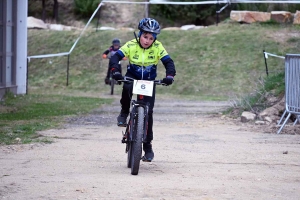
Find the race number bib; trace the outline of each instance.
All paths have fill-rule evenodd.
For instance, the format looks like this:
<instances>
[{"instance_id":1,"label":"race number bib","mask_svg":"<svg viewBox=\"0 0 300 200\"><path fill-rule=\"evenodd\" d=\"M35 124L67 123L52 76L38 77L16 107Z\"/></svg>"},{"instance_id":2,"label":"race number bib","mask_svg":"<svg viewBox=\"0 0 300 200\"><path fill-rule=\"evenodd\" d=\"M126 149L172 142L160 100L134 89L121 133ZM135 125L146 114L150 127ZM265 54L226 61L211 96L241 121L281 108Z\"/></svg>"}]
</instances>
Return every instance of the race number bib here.
<instances>
[{"instance_id":1,"label":"race number bib","mask_svg":"<svg viewBox=\"0 0 300 200\"><path fill-rule=\"evenodd\" d=\"M153 94L153 86L154 82L152 81L138 80L134 80L133 87L133 94L136 94L148 96L152 96Z\"/></svg>"}]
</instances>

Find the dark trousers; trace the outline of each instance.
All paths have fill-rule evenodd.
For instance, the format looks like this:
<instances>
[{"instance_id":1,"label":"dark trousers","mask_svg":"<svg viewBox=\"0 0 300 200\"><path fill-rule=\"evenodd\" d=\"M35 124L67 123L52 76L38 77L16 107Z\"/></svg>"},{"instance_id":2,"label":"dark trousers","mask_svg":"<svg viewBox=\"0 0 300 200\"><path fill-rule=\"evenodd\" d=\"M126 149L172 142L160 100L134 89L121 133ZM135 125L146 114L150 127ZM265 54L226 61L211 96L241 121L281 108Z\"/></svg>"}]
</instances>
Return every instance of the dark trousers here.
<instances>
[{"instance_id":1,"label":"dark trousers","mask_svg":"<svg viewBox=\"0 0 300 200\"><path fill-rule=\"evenodd\" d=\"M146 140L147 142L151 142L153 139L153 111L155 100L155 85L154 85L152 97L146 96L144 96L143 101L145 102L149 102L148 119L148 127ZM133 83L124 82L123 87L121 100L120 101L123 113L124 112L129 113L130 108L130 104L132 96L132 91ZM128 76L132 78L137 79L127 72L125 76Z\"/></svg>"}]
</instances>

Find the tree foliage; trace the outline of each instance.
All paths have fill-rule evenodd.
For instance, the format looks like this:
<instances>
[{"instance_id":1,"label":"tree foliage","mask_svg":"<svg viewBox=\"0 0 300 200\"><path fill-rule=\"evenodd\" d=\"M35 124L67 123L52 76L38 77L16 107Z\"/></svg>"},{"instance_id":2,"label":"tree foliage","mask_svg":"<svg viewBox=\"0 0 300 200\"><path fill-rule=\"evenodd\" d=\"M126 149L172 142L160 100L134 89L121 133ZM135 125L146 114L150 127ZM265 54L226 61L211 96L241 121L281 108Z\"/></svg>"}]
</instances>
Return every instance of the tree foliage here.
<instances>
[{"instance_id":1,"label":"tree foliage","mask_svg":"<svg viewBox=\"0 0 300 200\"><path fill-rule=\"evenodd\" d=\"M58 0L28 0L28 15L30 16L41 17L44 22L48 16L52 16L52 20L53 18L57 23L59 19L59 4Z\"/></svg>"},{"instance_id":2,"label":"tree foliage","mask_svg":"<svg viewBox=\"0 0 300 200\"><path fill-rule=\"evenodd\" d=\"M75 13L83 17L90 17L93 13L97 7L99 3L99 0L74 0L74 4L75 8L74 9Z\"/></svg>"},{"instance_id":3,"label":"tree foliage","mask_svg":"<svg viewBox=\"0 0 300 200\"><path fill-rule=\"evenodd\" d=\"M156 4L154 5L150 5L150 14L161 19L166 19L171 22L175 22L183 24L184 23L192 23L198 25L209 25L212 21L216 15L216 10L218 10L226 4L215 5L213 4L201 5L203 4L195 5L170 5ZM238 10L261 11L265 12L278 11L288 11L293 13L297 10L300 10L300 4L267 4L257 3L255 4L251 3L245 4L247 3L241 3L239 4L232 4L220 13L220 19L224 19L229 17L230 10ZM173 2L199 2L199 0L170 0Z\"/></svg>"},{"instance_id":4,"label":"tree foliage","mask_svg":"<svg viewBox=\"0 0 300 200\"><path fill-rule=\"evenodd\" d=\"M185 23L204 24L205 26L206 20L207 18L212 16L215 15L216 11L216 6L211 4L207 5L164 5L158 4L160 5L151 5L150 10L151 14L155 16L163 17L173 21L179 21ZM199 0L173 0L171 1L180 2L199 2Z\"/></svg>"}]
</instances>

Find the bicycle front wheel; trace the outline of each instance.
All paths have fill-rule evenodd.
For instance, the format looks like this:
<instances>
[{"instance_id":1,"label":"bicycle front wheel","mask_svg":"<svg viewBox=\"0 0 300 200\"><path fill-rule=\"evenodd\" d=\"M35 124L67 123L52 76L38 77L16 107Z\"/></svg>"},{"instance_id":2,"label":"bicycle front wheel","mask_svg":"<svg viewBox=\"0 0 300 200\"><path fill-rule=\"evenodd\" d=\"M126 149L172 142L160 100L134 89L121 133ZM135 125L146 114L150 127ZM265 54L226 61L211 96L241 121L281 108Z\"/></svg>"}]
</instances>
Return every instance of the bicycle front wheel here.
<instances>
[{"instance_id":1,"label":"bicycle front wheel","mask_svg":"<svg viewBox=\"0 0 300 200\"><path fill-rule=\"evenodd\" d=\"M132 156L132 143L130 140L128 144L127 143L128 147L127 145L128 150L127 153L128 154L127 157L127 167L130 168L131 168Z\"/></svg>"},{"instance_id":2,"label":"bicycle front wheel","mask_svg":"<svg viewBox=\"0 0 300 200\"><path fill-rule=\"evenodd\" d=\"M111 95L115 94L114 93L114 90L115 80L113 79L112 78L110 82L111 90Z\"/></svg>"},{"instance_id":3,"label":"bicycle front wheel","mask_svg":"<svg viewBox=\"0 0 300 200\"><path fill-rule=\"evenodd\" d=\"M132 152L131 159L132 157L131 164L131 174L133 175L137 175L139 171L140 162L142 153L142 144L144 129L144 112L145 112L143 107L138 107L138 112L135 129L133 137L134 138L132 144L131 143Z\"/></svg>"}]
</instances>

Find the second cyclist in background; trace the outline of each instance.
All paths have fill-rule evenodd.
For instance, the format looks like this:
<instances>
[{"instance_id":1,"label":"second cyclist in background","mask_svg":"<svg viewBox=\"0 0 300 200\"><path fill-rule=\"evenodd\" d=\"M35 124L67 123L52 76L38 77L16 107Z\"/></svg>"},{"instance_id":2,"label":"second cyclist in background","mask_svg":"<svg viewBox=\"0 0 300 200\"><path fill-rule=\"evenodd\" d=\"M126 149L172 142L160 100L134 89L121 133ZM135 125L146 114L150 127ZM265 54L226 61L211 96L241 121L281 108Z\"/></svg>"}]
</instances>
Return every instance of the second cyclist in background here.
<instances>
[{"instance_id":1,"label":"second cyclist in background","mask_svg":"<svg viewBox=\"0 0 300 200\"><path fill-rule=\"evenodd\" d=\"M118 51L121 46L120 41L118 38L114 38L112 41L112 45L106 50L103 52L102 57L104 59L108 58L109 59ZM105 78L105 84L109 84L110 71L110 67L108 65L107 74ZM119 65L120 69L122 69L121 66L120 67Z\"/></svg>"}]
</instances>

